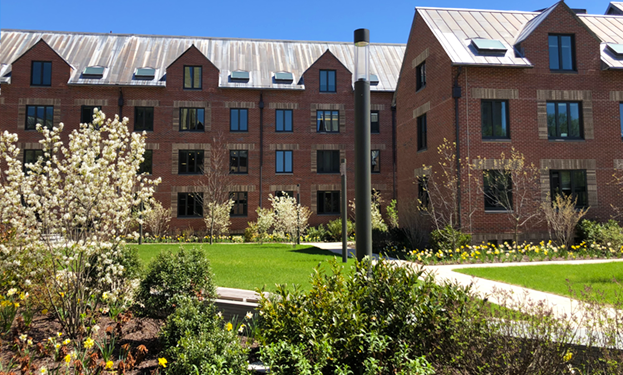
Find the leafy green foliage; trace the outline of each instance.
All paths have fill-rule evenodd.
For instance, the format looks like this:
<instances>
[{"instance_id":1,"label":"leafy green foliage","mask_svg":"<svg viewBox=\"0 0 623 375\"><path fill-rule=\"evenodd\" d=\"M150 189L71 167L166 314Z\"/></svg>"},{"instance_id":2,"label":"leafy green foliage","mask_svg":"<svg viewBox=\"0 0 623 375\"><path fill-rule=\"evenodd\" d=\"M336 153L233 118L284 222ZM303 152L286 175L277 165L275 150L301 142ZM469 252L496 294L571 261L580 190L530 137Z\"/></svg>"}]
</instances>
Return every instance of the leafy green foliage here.
<instances>
[{"instance_id":1,"label":"leafy green foliage","mask_svg":"<svg viewBox=\"0 0 623 375\"><path fill-rule=\"evenodd\" d=\"M342 237L342 222L341 218L330 221L327 225L327 230L329 234L329 238L334 241L341 241ZM347 233L348 231L347 237L349 237L354 233L355 229L355 224L351 221L347 219Z\"/></svg>"},{"instance_id":2,"label":"leafy green foliage","mask_svg":"<svg viewBox=\"0 0 623 375\"><path fill-rule=\"evenodd\" d=\"M178 252L162 252L150 263L145 276L141 281L137 297L138 302L142 304L145 312L149 315L165 317L173 312L172 299L177 296L187 296L204 298L210 300L216 297L216 292L213 284L209 261L202 250L194 248L188 251L181 247Z\"/></svg>"},{"instance_id":3,"label":"leafy green foliage","mask_svg":"<svg viewBox=\"0 0 623 375\"><path fill-rule=\"evenodd\" d=\"M620 249L623 244L623 230L617 221L611 219L605 223L600 223L596 221L584 219L578 224L578 232L582 240L603 245L617 249Z\"/></svg>"},{"instance_id":4,"label":"leafy green foliage","mask_svg":"<svg viewBox=\"0 0 623 375\"><path fill-rule=\"evenodd\" d=\"M460 248L462 246L468 246L471 242L471 235L469 234L463 233L455 229L448 225L444 229L436 230L432 231L430 236L431 248L434 250L444 250Z\"/></svg>"},{"instance_id":5,"label":"leafy green foliage","mask_svg":"<svg viewBox=\"0 0 623 375\"><path fill-rule=\"evenodd\" d=\"M307 229L307 233L304 237L305 242L306 241L324 241L329 237L329 233L325 227L323 227L325 226L321 224L316 227L310 227Z\"/></svg>"}]
</instances>

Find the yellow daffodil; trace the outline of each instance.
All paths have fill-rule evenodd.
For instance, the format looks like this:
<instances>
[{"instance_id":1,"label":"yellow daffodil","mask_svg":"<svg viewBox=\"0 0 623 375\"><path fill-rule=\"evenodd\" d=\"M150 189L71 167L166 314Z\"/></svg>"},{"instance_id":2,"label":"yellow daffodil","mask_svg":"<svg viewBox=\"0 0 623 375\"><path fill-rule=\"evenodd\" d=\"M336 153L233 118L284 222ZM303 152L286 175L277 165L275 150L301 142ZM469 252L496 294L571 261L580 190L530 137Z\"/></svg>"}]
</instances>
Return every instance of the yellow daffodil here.
<instances>
[{"instance_id":1,"label":"yellow daffodil","mask_svg":"<svg viewBox=\"0 0 623 375\"><path fill-rule=\"evenodd\" d=\"M64 358L65 363L66 363L68 366L71 361L71 355L69 354L67 354Z\"/></svg>"},{"instance_id":2,"label":"yellow daffodil","mask_svg":"<svg viewBox=\"0 0 623 375\"><path fill-rule=\"evenodd\" d=\"M231 323L227 323L226 325L226 329L227 331L231 331L233 329L233 325Z\"/></svg>"},{"instance_id":3,"label":"yellow daffodil","mask_svg":"<svg viewBox=\"0 0 623 375\"><path fill-rule=\"evenodd\" d=\"M89 337L84 342L84 346L86 349L90 349L94 346L94 342L95 343L93 339Z\"/></svg>"},{"instance_id":4,"label":"yellow daffodil","mask_svg":"<svg viewBox=\"0 0 623 375\"><path fill-rule=\"evenodd\" d=\"M161 367L166 368L167 360L164 358L158 358L158 362L159 366L163 366Z\"/></svg>"},{"instance_id":5,"label":"yellow daffodil","mask_svg":"<svg viewBox=\"0 0 623 375\"><path fill-rule=\"evenodd\" d=\"M112 369L113 369L114 364L113 361L110 360L106 362L105 368L109 370Z\"/></svg>"}]
</instances>

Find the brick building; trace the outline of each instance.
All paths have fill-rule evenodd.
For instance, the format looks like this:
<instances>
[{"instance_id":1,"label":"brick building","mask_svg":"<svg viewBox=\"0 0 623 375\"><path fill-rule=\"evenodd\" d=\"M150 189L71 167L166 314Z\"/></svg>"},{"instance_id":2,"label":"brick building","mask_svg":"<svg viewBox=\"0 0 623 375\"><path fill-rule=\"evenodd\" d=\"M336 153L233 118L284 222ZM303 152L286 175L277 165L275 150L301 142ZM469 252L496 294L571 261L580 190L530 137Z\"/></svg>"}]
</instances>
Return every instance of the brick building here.
<instances>
[{"instance_id":1,"label":"brick building","mask_svg":"<svg viewBox=\"0 0 623 375\"><path fill-rule=\"evenodd\" d=\"M339 217L340 178L339 159L346 157L348 178L354 182L354 104L352 75L354 54L352 43L251 40L2 30L0 51L0 130L18 133L24 161L36 159L40 136L33 128L37 121L48 125L64 123L67 131L89 120L95 106L110 116L117 114L128 117L134 131L147 131L147 160L144 169L162 180L155 197L174 212L170 227L202 229L204 225L191 193L196 192L202 167L217 139L227 144L230 153L231 193L236 202L232 215L232 230L241 232L254 219L257 206L269 206L268 195L282 190L298 196L302 204L310 207L313 213L310 224L316 225ZM392 100L405 49L405 45L371 44L372 94L372 185L388 200L395 196L395 113L392 109ZM349 183L349 197L354 199L354 185Z\"/></svg>"},{"instance_id":2,"label":"brick building","mask_svg":"<svg viewBox=\"0 0 623 375\"><path fill-rule=\"evenodd\" d=\"M623 20L620 3L611 3L605 15L589 15L559 2L544 10L533 12L431 8L417 7L396 92L397 120L398 195L399 209L419 194L416 176L423 174L421 167L435 165L438 159L437 148L446 139L457 143L460 157L473 161L479 157L494 161L513 147L521 152L540 169L540 198L544 200L548 193L562 192L575 195L580 205L589 207L588 218L608 219L613 212L610 205L622 206L619 188L611 184L613 172L623 167L623 114ZM473 234L473 241L511 239L512 226L501 211L487 203L482 193L470 181L461 188L462 227ZM524 239L538 239L546 236L544 223L525 232Z\"/></svg>"}]
</instances>

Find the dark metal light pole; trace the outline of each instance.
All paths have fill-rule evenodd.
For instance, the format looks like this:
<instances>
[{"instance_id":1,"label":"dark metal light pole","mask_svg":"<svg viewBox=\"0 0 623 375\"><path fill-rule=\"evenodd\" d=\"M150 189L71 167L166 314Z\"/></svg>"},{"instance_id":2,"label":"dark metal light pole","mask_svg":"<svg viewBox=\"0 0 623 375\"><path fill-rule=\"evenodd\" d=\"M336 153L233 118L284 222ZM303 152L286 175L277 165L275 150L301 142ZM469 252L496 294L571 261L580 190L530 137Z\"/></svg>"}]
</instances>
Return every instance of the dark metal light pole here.
<instances>
[{"instance_id":1,"label":"dark metal light pole","mask_svg":"<svg viewBox=\"0 0 623 375\"><path fill-rule=\"evenodd\" d=\"M347 222L348 201L347 196L347 179L346 160L344 157L341 161L341 185L342 195L341 206L342 228L342 259L343 263L347 263L348 254L348 250L347 243L348 239Z\"/></svg>"},{"instance_id":2,"label":"dark metal light pole","mask_svg":"<svg viewBox=\"0 0 623 375\"><path fill-rule=\"evenodd\" d=\"M358 29L354 31L355 55L355 183L356 211L356 254L358 261L367 256L372 257L371 205L371 185L370 106L369 57L369 29Z\"/></svg>"},{"instance_id":3,"label":"dark metal light pole","mask_svg":"<svg viewBox=\"0 0 623 375\"><path fill-rule=\"evenodd\" d=\"M297 184L297 239L296 244L299 245L300 245L300 184Z\"/></svg>"}]
</instances>

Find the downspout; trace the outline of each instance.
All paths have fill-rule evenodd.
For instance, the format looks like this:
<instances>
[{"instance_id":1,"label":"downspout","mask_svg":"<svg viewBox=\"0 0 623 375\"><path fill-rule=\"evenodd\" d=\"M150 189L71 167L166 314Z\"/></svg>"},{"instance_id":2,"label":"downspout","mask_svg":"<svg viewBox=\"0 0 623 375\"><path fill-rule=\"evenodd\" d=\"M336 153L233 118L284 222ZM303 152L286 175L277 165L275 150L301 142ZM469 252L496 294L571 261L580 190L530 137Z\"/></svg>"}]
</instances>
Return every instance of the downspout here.
<instances>
[{"instance_id":1,"label":"downspout","mask_svg":"<svg viewBox=\"0 0 623 375\"><path fill-rule=\"evenodd\" d=\"M459 86L458 79L460 75L462 70L460 65L456 74L452 91L452 95L454 99L455 103L455 121L456 143L456 160L457 192L457 209L458 211L457 222L459 230L461 229L461 178L460 164L461 160L460 152L460 148L459 115L459 99L461 98L462 94L461 86Z\"/></svg>"},{"instance_id":2,"label":"downspout","mask_svg":"<svg viewBox=\"0 0 623 375\"><path fill-rule=\"evenodd\" d=\"M393 185L393 199L397 199L396 188L397 183L396 182L397 174L396 176L397 164L397 159L396 136L396 105L392 104L391 108L392 116L392 155L393 167L392 171Z\"/></svg>"},{"instance_id":3,"label":"downspout","mask_svg":"<svg viewBox=\"0 0 623 375\"><path fill-rule=\"evenodd\" d=\"M263 149L263 113L264 107L263 94L261 91L260 94L259 106L260 112L260 155L259 178L259 207L262 208L262 196L263 190L262 186L263 178L263 158L264 154Z\"/></svg>"},{"instance_id":4,"label":"downspout","mask_svg":"<svg viewBox=\"0 0 623 375\"><path fill-rule=\"evenodd\" d=\"M123 119L123 112L124 100L122 90L120 87L119 92L118 104L119 108L119 118L122 119Z\"/></svg>"}]
</instances>

